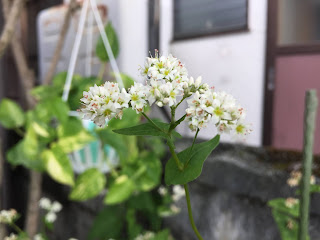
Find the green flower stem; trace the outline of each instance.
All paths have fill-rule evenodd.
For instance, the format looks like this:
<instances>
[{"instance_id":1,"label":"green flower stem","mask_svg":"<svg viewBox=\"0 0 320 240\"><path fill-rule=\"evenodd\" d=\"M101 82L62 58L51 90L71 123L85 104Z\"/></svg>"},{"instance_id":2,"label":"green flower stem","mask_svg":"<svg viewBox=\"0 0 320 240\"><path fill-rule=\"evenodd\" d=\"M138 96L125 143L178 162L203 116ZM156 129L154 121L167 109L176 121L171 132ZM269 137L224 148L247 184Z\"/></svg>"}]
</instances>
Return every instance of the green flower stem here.
<instances>
[{"instance_id":1,"label":"green flower stem","mask_svg":"<svg viewBox=\"0 0 320 240\"><path fill-rule=\"evenodd\" d=\"M155 129L156 127L159 131L164 132L161 128L156 125L143 111L142 114L151 124L155 126Z\"/></svg>"},{"instance_id":2,"label":"green flower stem","mask_svg":"<svg viewBox=\"0 0 320 240\"><path fill-rule=\"evenodd\" d=\"M171 125L173 125L175 121L175 109L176 109L173 105L171 108Z\"/></svg>"},{"instance_id":3,"label":"green flower stem","mask_svg":"<svg viewBox=\"0 0 320 240\"><path fill-rule=\"evenodd\" d=\"M174 149L175 149L174 143L173 143L171 139L172 138L168 139L167 144L169 148L173 158L174 159L177 166L180 171L183 171L184 167L183 163L181 163Z\"/></svg>"},{"instance_id":4,"label":"green flower stem","mask_svg":"<svg viewBox=\"0 0 320 240\"><path fill-rule=\"evenodd\" d=\"M175 110L186 98L187 97L183 97L180 101L175 107Z\"/></svg>"},{"instance_id":5,"label":"green flower stem","mask_svg":"<svg viewBox=\"0 0 320 240\"><path fill-rule=\"evenodd\" d=\"M15 132L20 136L22 137L26 134L19 128L14 128Z\"/></svg>"},{"instance_id":6,"label":"green flower stem","mask_svg":"<svg viewBox=\"0 0 320 240\"><path fill-rule=\"evenodd\" d=\"M310 179L312 170L313 152L314 138L317 109L318 102L316 90L310 90L306 92L305 101L305 105L304 128L304 137L303 160L303 171L302 180L300 186L301 195L300 196L300 216L298 238L300 240L307 240L308 238L309 215L310 195Z\"/></svg>"},{"instance_id":7,"label":"green flower stem","mask_svg":"<svg viewBox=\"0 0 320 240\"><path fill-rule=\"evenodd\" d=\"M199 240L203 240L203 239L198 230L195 224L192 213L191 205L190 201L190 197L188 188L187 184L184 184L185 194L186 192L186 198L188 210L189 218L192 228L196 235Z\"/></svg>"},{"instance_id":8,"label":"green flower stem","mask_svg":"<svg viewBox=\"0 0 320 240\"><path fill-rule=\"evenodd\" d=\"M10 225L16 232L20 234L21 233L23 233L22 229L17 226L13 221Z\"/></svg>"}]
</instances>

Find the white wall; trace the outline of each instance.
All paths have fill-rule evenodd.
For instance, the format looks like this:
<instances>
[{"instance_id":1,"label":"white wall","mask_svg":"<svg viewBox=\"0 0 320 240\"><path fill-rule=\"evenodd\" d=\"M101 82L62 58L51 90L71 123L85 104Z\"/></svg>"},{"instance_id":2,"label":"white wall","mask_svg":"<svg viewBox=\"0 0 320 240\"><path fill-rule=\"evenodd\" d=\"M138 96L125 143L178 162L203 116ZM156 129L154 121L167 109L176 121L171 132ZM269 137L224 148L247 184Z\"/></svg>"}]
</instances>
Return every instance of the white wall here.
<instances>
[{"instance_id":1,"label":"white wall","mask_svg":"<svg viewBox=\"0 0 320 240\"><path fill-rule=\"evenodd\" d=\"M120 45L120 52L118 60L120 71L129 75L138 80L139 76L139 70L138 72L139 65L143 66L145 58L148 54L148 0L103 0L103 2L107 4L109 10L108 13L109 18L113 23L118 34Z\"/></svg>"},{"instance_id":2,"label":"white wall","mask_svg":"<svg viewBox=\"0 0 320 240\"><path fill-rule=\"evenodd\" d=\"M172 39L172 24L168 26L168 20L166 17L172 18L172 2L169 0L162 0L162 16L161 27L163 51L169 49L175 56L179 58L186 64L190 76L196 77L201 75L204 81L218 90L223 90L234 95L247 110L247 121L253 124L252 128L253 132L247 139L248 145L261 145L263 117L264 76L265 56L266 28L267 4L267 0L249 1L249 32L230 34L173 42L168 46L168 39ZM199 136L207 138L214 136L215 132L213 127L204 131L200 131ZM186 125L179 130L183 133L190 135L191 133ZM221 138L226 141L231 141L226 137ZM186 105L180 108L185 109Z\"/></svg>"}]
</instances>

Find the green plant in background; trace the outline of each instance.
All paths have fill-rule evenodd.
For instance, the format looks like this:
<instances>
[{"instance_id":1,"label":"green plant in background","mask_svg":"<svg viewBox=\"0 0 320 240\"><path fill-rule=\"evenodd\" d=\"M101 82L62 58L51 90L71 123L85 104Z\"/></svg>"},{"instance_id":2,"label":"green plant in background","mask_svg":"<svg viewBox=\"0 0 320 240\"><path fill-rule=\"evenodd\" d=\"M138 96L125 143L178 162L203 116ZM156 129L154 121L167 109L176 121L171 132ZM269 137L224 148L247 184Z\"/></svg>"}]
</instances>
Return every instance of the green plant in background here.
<instances>
[{"instance_id":1,"label":"green plant in background","mask_svg":"<svg viewBox=\"0 0 320 240\"><path fill-rule=\"evenodd\" d=\"M272 213L277 225L283 240L289 240L293 239L306 240L310 239L308 230L309 222L309 216L310 194L320 192L320 185L315 184L316 182L315 177L311 175L312 169L313 147L315 123L318 100L315 90L309 90L306 94L305 108L304 131L303 168L302 166L303 173L296 171L291 172L290 177L287 182L290 187L296 187L300 185L300 190L296 190L296 194L300 199L291 197L286 199L282 198L274 199L268 202L269 205L272 209Z\"/></svg>"},{"instance_id":2,"label":"green plant in background","mask_svg":"<svg viewBox=\"0 0 320 240\"><path fill-rule=\"evenodd\" d=\"M146 84L136 83L128 89L119 89L118 83L107 82L103 85L91 87L89 91L83 93L81 113L85 119L90 119L102 128L109 120L107 130L121 135L133 137L138 136L146 136L159 137L166 141L170 151L171 157L166 164L165 171L165 181L167 185L183 185L185 190L190 222L193 229L198 239L203 239L200 234L194 222L191 209L190 196L187 183L192 181L200 176L204 162L219 142L220 134L233 132L241 136L250 133L249 126L244 123L245 113L242 107L238 105L233 97L223 92L216 92L206 84L202 84L200 77L195 80L188 77L187 70L178 58L171 56L159 56L156 50L156 56L147 58L145 65L141 72L145 79ZM150 160L145 159L137 170L127 170L124 175L120 175L114 183L114 187L110 187L106 197L106 203L114 203L113 194L126 197L133 192L133 186L138 184L134 180L148 165ZM196 131L192 146L176 154L174 141L181 136L175 131L176 127L186 120L191 130ZM171 123L166 123L149 118L146 112L146 108L154 103L160 107L169 105L171 112ZM196 139L200 130L211 123L216 127L219 133L208 141L196 144ZM131 107L137 114L141 113L148 122L143 124L137 125L131 121L132 116L128 117L124 114ZM186 113L176 120L176 111L179 105L189 97ZM119 123L129 121L133 123L131 127L113 125L112 121L117 118L122 119ZM130 171L132 175L128 178Z\"/></svg>"},{"instance_id":3,"label":"green plant in background","mask_svg":"<svg viewBox=\"0 0 320 240\"><path fill-rule=\"evenodd\" d=\"M94 130L90 132L84 128L82 122L76 117L68 116L70 108L76 109L74 98L78 97L80 91L79 88L88 84L88 79L80 76L74 76L78 84L71 88L69 102L63 102L59 96L63 90L63 84L67 74L61 73L54 78L52 86L40 86L34 89L33 93L39 102L34 109L25 113L17 104L7 98L2 101L0 107L0 123L7 128L15 130L22 138L7 154L8 161L14 166L21 165L39 171L45 171L57 182L71 186L70 199L74 201L85 201L95 197L108 189L108 193L104 201L108 206L98 216L89 235L89 239L102 239L106 237L120 239L132 239L145 231L151 230L157 232L161 230L161 216L170 215L177 213L171 208L172 200L170 194L163 196L153 190L161 184L162 165L160 159L165 153L163 142L156 138L146 139L134 136L122 136L115 133L111 129L131 126L139 123L141 120L134 110L128 109L123 113L128 121L121 121L117 119L110 120L108 128ZM115 149L119 157L119 163L115 165L110 164L111 174L106 176L96 168L90 168L75 178L68 154L82 148L86 145L97 140L103 142L102 146L109 145ZM121 223L114 225L114 221L118 218ZM104 220L103 225L99 222L102 215ZM109 226L107 219L113 216ZM89 83L99 80L91 78ZM128 76L126 83L130 84ZM108 162L107 154L104 159ZM138 218L143 220L140 224ZM161 237L164 232L160 232Z\"/></svg>"},{"instance_id":4,"label":"green plant in background","mask_svg":"<svg viewBox=\"0 0 320 240\"><path fill-rule=\"evenodd\" d=\"M32 89L32 94L38 102L34 109L24 112L13 100L3 99L0 104L0 124L6 128L13 130L21 136L21 140L7 152L7 160L14 166L21 165L27 168L48 173L55 181L71 186L69 198L74 201L85 201L108 192L104 200L106 207L97 217L90 232L89 239L133 239L151 231L150 239L166 240L170 238L168 230L162 230L161 218L178 212L169 193L163 194L158 193L157 189L161 183L162 166L160 160L165 152L163 142L156 138L146 139L134 136L121 136L114 133L112 129L132 126L139 123L141 119L133 110L127 109L123 114L128 121L121 121L114 119L109 122L109 128L88 130L84 127L82 122L78 117L70 116L69 112L78 109L80 104L79 100L84 90L88 90L92 84L103 84L101 77L83 77L79 75L73 76L68 102L61 100L67 73L63 72L55 76L51 85L42 85ZM79 151L85 146L91 145L98 141L102 142L100 151L103 155L103 163L109 164L110 174L106 175L95 167L89 168L79 175L75 176L69 156L75 151ZM113 28L109 22L106 29L115 56L118 55L119 49L118 41ZM119 159L117 164L111 163L106 151L105 146L114 148ZM99 40L97 46L98 55L104 66L109 59ZM135 82L132 78L122 72L121 77L126 88L130 87Z\"/></svg>"},{"instance_id":5,"label":"green plant in background","mask_svg":"<svg viewBox=\"0 0 320 240\"><path fill-rule=\"evenodd\" d=\"M61 211L62 207L60 203L56 201L52 202L47 198L41 198L39 204L45 213L42 219L42 229L41 233L37 233L33 239L36 240L48 240L47 232L53 231L54 226L53 224L57 219L57 214ZM13 233L3 239L6 240L28 240L30 239L26 232L19 228L16 223L20 216L14 208L9 210L4 210L0 211L0 223L5 224L9 227L15 230L17 234ZM75 238L71 238L68 240L76 240Z\"/></svg>"}]
</instances>

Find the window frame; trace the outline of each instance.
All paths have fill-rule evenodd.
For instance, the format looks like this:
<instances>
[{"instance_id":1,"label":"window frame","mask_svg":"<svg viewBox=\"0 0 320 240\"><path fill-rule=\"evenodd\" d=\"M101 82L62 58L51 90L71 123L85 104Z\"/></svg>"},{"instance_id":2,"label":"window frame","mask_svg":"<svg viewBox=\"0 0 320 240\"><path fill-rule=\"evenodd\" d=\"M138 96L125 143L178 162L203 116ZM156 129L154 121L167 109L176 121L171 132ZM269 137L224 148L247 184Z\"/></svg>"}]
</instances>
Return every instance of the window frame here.
<instances>
[{"instance_id":1,"label":"window frame","mask_svg":"<svg viewBox=\"0 0 320 240\"><path fill-rule=\"evenodd\" d=\"M194 39L198 39L206 37L219 36L223 35L236 34L249 32L249 0L246 0L246 25L237 29L228 30L216 32L197 34L191 34L187 36L182 36L176 37L175 34L174 12L176 8L177 3L178 2L174 1L172 12L173 10L173 32L172 34L173 38L172 42L180 41L185 40Z\"/></svg>"}]
</instances>

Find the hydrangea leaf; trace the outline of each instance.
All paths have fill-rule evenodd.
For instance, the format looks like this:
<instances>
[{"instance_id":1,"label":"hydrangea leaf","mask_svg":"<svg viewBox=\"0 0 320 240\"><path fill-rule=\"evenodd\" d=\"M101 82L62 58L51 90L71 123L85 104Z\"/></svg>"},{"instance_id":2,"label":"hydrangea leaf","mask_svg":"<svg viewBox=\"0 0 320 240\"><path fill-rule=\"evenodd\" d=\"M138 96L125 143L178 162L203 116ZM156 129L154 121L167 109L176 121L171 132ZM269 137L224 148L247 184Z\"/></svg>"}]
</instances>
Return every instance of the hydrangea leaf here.
<instances>
[{"instance_id":1,"label":"hydrangea leaf","mask_svg":"<svg viewBox=\"0 0 320 240\"><path fill-rule=\"evenodd\" d=\"M112 185L111 185L104 202L107 204L117 204L122 202L128 199L135 189L135 185L133 181L134 180L129 179L127 175L123 175L119 177L118 177Z\"/></svg>"},{"instance_id":2,"label":"hydrangea leaf","mask_svg":"<svg viewBox=\"0 0 320 240\"><path fill-rule=\"evenodd\" d=\"M119 43L117 35L110 21L106 26L105 29L106 34L108 38L111 48L112 51L115 58L118 56L119 52ZM99 59L103 62L108 62L110 59L105 47L101 35L100 38L98 40L96 47L96 53Z\"/></svg>"},{"instance_id":3,"label":"hydrangea leaf","mask_svg":"<svg viewBox=\"0 0 320 240\"><path fill-rule=\"evenodd\" d=\"M106 183L106 179L103 173L101 173L98 169L94 168L92 168L87 170L80 175L78 177L76 180L75 185L70 194L69 197L72 200L80 201L84 201L94 197L98 195L104 188Z\"/></svg>"},{"instance_id":4,"label":"hydrangea leaf","mask_svg":"<svg viewBox=\"0 0 320 240\"><path fill-rule=\"evenodd\" d=\"M0 122L3 127L10 129L17 128L23 126L25 122L25 115L23 111L19 105L18 105L13 101L9 99L3 99L0 104Z\"/></svg>"},{"instance_id":5,"label":"hydrangea leaf","mask_svg":"<svg viewBox=\"0 0 320 240\"><path fill-rule=\"evenodd\" d=\"M52 150L45 150L42 155L42 157L44 161L46 170L51 177L56 181L60 183L73 186L74 184L74 175L70 160L66 154L59 146L55 145L50 149Z\"/></svg>"},{"instance_id":6,"label":"hydrangea leaf","mask_svg":"<svg viewBox=\"0 0 320 240\"><path fill-rule=\"evenodd\" d=\"M182 185L194 180L201 174L204 162L211 153L219 143L220 136L216 135L214 138L208 141L197 144L194 145L192 152L190 153L191 147L188 148L179 153L178 154L179 160L184 164L190 159L187 165L183 171L179 170L173 158L170 158L166 165L165 170L165 181L167 185L178 184Z\"/></svg>"}]
</instances>

